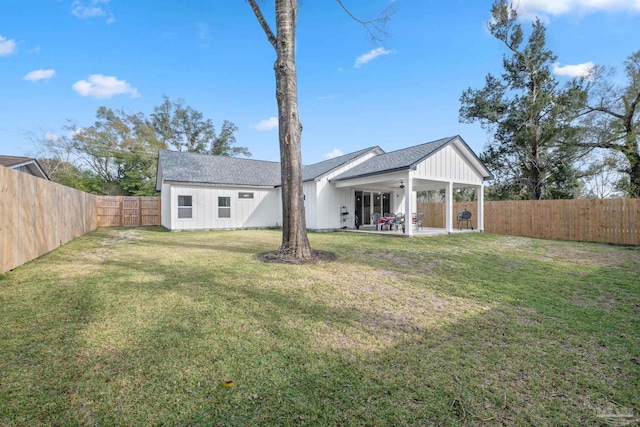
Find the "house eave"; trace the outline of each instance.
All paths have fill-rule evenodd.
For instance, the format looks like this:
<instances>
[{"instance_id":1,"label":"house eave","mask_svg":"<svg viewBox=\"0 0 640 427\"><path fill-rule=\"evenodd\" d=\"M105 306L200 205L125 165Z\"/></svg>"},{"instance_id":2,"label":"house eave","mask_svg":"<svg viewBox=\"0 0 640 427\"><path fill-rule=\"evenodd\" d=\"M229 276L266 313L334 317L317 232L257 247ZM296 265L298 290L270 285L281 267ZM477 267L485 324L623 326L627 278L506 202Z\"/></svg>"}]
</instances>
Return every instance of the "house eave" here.
<instances>
[{"instance_id":1,"label":"house eave","mask_svg":"<svg viewBox=\"0 0 640 427\"><path fill-rule=\"evenodd\" d=\"M216 183L200 181L192 181L170 180L164 179L162 183L172 184L189 185L193 184L196 185L200 185L216 187L227 187L250 188L256 188L273 189L279 187L272 185L244 184L224 183Z\"/></svg>"},{"instance_id":2,"label":"house eave","mask_svg":"<svg viewBox=\"0 0 640 427\"><path fill-rule=\"evenodd\" d=\"M42 176L41 177L45 179L50 180L49 176L46 173L43 169L35 159L30 159L32 160L29 160L14 164L8 166L9 168L16 169L23 166L29 167L33 166Z\"/></svg>"},{"instance_id":3,"label":"house eave","mask_svg":"<svg viewBox=\"0 0 640 427\"><path fill-rule=\"evenodd\" d=\"M407 171L416 169L416 165L410 165L408 166L399 167L391 169L387 169L380 171L372 172L364 174L357 175L344 178L330 180L330 182L348 181L349 180L367 177L387 174L407 170Z\"/></svg>"}]
</instances>

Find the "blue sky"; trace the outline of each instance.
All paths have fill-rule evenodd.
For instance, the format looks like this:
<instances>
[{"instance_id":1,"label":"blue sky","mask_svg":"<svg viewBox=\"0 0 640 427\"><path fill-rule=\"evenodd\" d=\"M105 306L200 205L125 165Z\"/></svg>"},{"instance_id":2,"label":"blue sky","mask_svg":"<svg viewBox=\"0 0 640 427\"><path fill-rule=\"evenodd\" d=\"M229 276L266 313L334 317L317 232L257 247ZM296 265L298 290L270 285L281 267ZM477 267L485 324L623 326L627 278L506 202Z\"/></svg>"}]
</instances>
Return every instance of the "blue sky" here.
<instances>
[{"instance_id":1,"label":"blue sky","mask_svg":"<svg viewBox=\"0 0 640 427\"><path fill-rule=\"evenodd\" d=\"M273 67L275 54L245 0L223 0L168 2L135 0L1 0L0 13L0 154L22 155L35 153L28 134L61 134L68 119L81 127L93 124L98 106L150 114L164 93L173 99L181 98L219 126L225 118L239 125L238 143L249 148L255 159L278 160L278 134L272 118L277 116ZM304 129L302 139L303 163L314 163L339 152L345 153L378 144L387 152L459 133L478 154L483 149L488 136L478 126L458 123L459 96L468 87L481 88L487 72L499 73L504 47L485 30L492 1L468 0L394 0L396 12L389 24L390 37L381 45L372 44L362 27L348 18L335 1L309 0L302 2L299 14L297 57L300 114ZM526 18L541 16L547 27L548 46L558 57L558 73L579 73L587 62L621 68L625 58L640 47L640 0L519 0L520 12ZM343 0L357 16L370 19L386 7L391 0ZM273 1L261 1L266 18L273 24Z\"/></svg>"}]
</instances>

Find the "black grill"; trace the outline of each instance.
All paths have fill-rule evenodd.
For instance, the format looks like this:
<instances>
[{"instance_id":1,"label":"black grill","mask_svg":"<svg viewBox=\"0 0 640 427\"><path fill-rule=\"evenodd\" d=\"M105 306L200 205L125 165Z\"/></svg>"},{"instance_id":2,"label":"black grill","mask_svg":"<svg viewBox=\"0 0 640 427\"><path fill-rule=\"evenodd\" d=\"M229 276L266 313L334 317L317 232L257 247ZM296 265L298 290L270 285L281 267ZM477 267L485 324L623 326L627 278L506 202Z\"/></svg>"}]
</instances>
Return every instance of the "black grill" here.
<instances>
[{"instance_id":1,"label":"black grill","mask_svg":"<svg viewBox=\"0 0 640 427\"><path fill-rule=\"evenodd\" d=\"M471 221L472 213L465 209L458 213L457 221L459 229L462 230L462 224L466 222L467 228L474 229L471 225Z\"/></svg>"}]
</instances>

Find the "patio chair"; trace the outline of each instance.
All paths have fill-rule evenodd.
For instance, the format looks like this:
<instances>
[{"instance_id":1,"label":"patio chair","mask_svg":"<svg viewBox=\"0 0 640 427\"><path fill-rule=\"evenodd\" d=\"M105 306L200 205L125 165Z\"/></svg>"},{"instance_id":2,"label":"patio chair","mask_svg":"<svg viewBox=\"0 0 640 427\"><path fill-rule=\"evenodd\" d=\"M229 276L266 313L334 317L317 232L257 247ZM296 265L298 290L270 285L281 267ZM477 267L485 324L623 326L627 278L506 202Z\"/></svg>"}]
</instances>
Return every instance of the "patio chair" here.
<instances>
[{"instance_id":1,"label":"patio chair","mask_svg":"<svg viewBox=\"0 0 640 427\"><path fill-rule=\"evenodd\" d=\"M380 217L381 217L380 213L372 213L371 216L371 221L375 226L375 230L378 230L379 228Z\"/></svg>"},{"instance_id":2,"label":"patio chair","mask_svg":"<svg viewBox=\"0 0 640 427\"><path fill-rule=\"evenodd\" d=\"M400 213L396 213L394 223L397 231L399 228L401 226L404 234L405 229L404 228L404 214Z\"/></svg>"},{"instance_id":3,"label":"patio chair","mask_svg":"<svg viewBox=\"0 0 640 427\"><path fill-rule=\"evenodd\" d=\"M418 213L413 221L413 222L416 226L416 230L418 230L420 228L422 228L422 223L424 219L424 213Z\"/></svg>"}]
</instances>

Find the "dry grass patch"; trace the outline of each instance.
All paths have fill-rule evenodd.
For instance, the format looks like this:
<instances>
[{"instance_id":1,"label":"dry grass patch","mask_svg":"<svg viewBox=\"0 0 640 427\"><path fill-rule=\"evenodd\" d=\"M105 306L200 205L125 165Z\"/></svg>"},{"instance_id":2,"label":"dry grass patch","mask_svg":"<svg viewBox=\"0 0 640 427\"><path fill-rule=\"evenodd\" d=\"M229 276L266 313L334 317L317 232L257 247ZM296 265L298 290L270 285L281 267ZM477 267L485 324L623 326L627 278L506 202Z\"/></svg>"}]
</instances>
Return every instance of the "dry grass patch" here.
<instances>
[{"instance_id":1,"label":"dry grass patch","mask_svg":"<svg viewBox=\"0 0 640 427\"><path fill-rule=\"evenodd\" d=\"M337 261L310 265L267 264L256 255L276 249L282 236L275 231L165 233L152 228L99 230L0 277L0 387L0 425L576 425L597 425L603 422L596 411L609 402L638 413L640 370L637 336L640 332L638 251L612 246L472 234L416 239L395 239L346 233L310 234L313 248L337 254ZM233 379L234 387L222 386Z\"/></svg>"}]
</instances>

